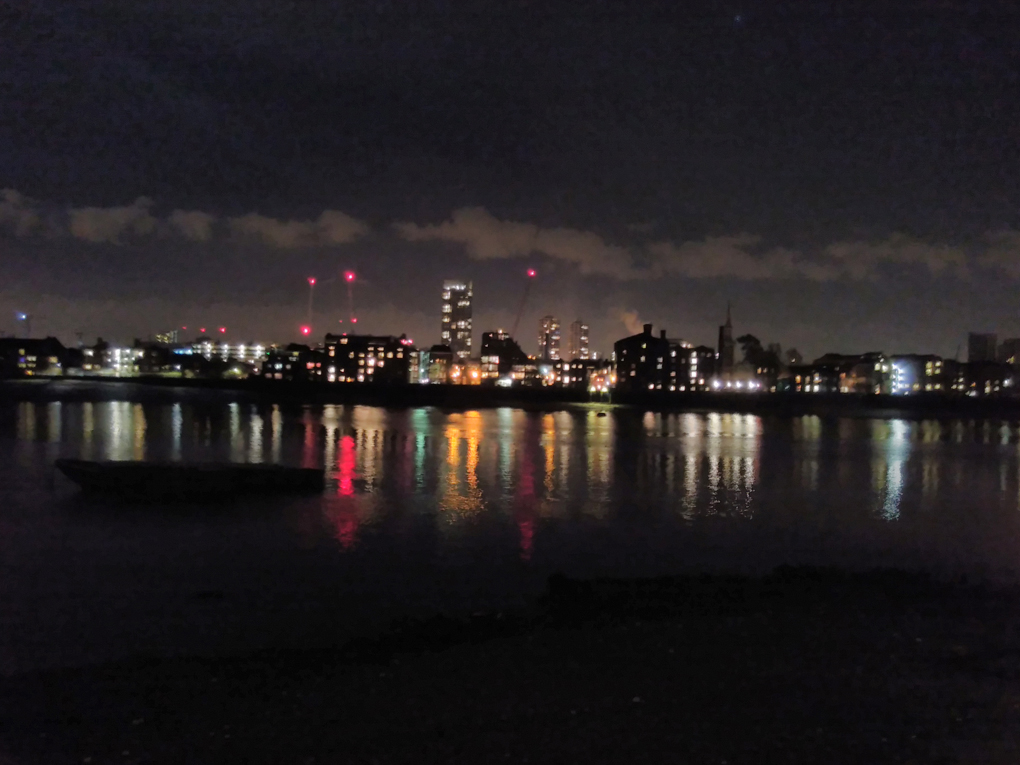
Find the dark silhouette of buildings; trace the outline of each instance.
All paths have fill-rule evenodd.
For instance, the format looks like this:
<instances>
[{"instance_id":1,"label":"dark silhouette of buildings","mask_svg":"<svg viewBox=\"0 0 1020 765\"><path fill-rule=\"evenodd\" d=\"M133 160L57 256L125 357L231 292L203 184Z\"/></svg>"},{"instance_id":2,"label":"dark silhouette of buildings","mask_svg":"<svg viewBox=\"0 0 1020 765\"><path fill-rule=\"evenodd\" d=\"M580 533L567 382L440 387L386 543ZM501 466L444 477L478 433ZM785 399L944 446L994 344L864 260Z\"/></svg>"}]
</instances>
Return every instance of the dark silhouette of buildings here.
<instances>
[{"instance_id":1,"label":"dark silhouette of buildings","mask_svg":"<svg viewBox=\"0 0 1020 765\"><path fill-rule=\"evenodd\" d=\"M1002 341L998 348L998 361L1015 366L1020 366L1020 338L1010 338Z\"/></svg>"},{"instance_id":2,"label":"dark silhouette of buildings","mask_svg":"<svg viewBox=\"0 0 1020 765\"><path fill-rule=\"evenodd\" d=\"M293 343L283 348L273 348L268 351L266 360L262 366L262 378L291 382L301 382L320 381L322 377L322 369L325 356L321 351L315 351L307 345Z\"/></svg>"},{"instance_id":3,"label":"dark silhouette of buildings","mask_svg":"<svg viewBox=\"0 0 1020 765\"><path fill-rule=\"evenodd\" d=\"M527 365L530 361L517 342L506 332L499 330L495 332L482 333L481 356L483 372L490 377L494 371L496 376L505 376L510 374L515 365Z\"/></svg>"},{"instance_id":4,"label":"dark silhouette of buildings","mask_svg":"<svg viewBox=\"0 0 1020 765\"><path fill-rule=\"evenodd\" d=\"M40 375L62 375L66 350L60 341L52 337L41 339L13 338L0 338L0 377L30 377Z\"/></svg>"},{"instance_id":5,"label":"dark silhouette of buildings","mask_svg":"<svg viewBox=\"0 0 1020 765\"><path fill-rule=\"evenodd\" d=\"M451 348L447 345L437 344L430 347L428 351L422 354L420 364L420 380L432 384L447 384L450 380L450 376L454 363L455 357Z\"/></svg>"},{"instance_id":6,"label":"dark silhouette of buildings","mask_svg":"<svg viewBox=\"0 0 1020 765\"><path fill-rule=\"evenodd\" d=\"M664 329L659 336L652 335L652 324L644 324L642 333L619 340L613 345L616 357L617 390L624 393L635 393L653 390L669 390L669 356L671 348Z\"/></svg>"},{"instance_id":7,"label":"dark silhouette of buildings","mask_svg":"<svg viewBox=\"0 0 1020 765\"><path fill-rule=\"evenodd\" d=\"M978 333L970 332L968 338L968 362L993 362L997 360L997 335L993 333Z\"/></svg>"},{"instance_id":8,"label":"dark silhouette of buildings","mask_svg":"<svg viewBox=\"0 0 1020 765\"><path fill-rule=\"evenodd\" d=\"M725 379L732 376L735 364L735 346L733 336L730 304L727 303L726 323L719 327L718 350L718 375Z\"/></svg>"},{"instance_id":9,"label":"dark silhouette of buildings","mask_svg":"<svg viewBox=\"0 0 1020 765\"><path fill-rule=\"evenodd\" d=\"M672 342L670 350L670 390L681 392L710 390L716 373L716 353L713 348L706 346L691 347L689 344Z\"/></svg>"},{"instance_id":10,"label":"dark silhouette of buildings","mask_svg":"<svg viewBox=\"0 0 1020 765\"><path fill-rule=\"evenodd\" d=\"M415 350L406 336L342 335L327 334L325 338L325 373L324 378L327 382L393 385L407 384L410 380L411 357Z\"/></svg>"}]
</instances>

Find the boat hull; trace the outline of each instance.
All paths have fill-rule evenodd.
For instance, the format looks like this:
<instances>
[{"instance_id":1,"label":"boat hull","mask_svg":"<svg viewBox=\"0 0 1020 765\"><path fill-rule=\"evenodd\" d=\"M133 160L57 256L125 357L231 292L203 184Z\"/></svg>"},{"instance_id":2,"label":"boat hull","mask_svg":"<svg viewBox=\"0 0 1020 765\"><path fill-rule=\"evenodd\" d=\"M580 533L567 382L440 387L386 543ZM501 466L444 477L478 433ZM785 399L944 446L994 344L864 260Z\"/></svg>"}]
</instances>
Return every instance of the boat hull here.
<instances>
[{"instance_id":1,"label":"boat hull","mask_svg":"<svg viewBox=\"0 0 1020 765\"><path fill-rule=\"evenodd\" d=\"M86 493L150 499L171 499L232 496L248 494L312 493L323 491L325 481L323 469L299 468L274 465L242 464L225 464L151 463L120 461L93 462L84 460L61 459L56 461L55 466Z\"/></svg>"}]
</instances>

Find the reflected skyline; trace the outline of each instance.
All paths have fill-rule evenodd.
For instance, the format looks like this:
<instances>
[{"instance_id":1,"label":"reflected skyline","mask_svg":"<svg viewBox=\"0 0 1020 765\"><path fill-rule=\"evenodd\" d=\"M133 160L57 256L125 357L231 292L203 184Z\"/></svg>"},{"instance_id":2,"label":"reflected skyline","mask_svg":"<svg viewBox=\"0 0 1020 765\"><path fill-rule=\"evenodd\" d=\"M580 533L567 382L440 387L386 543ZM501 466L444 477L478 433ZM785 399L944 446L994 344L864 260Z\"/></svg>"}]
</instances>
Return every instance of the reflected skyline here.
<instances>
[{"instance_id":1,"label":"reflected skyline","mask_svg":"<svg viewBox=\"0 0 1020 765\"><path fill-rule=\"evenodd\" d=\"M148 405L125 402L22 404L13 405L0 434L22 446L43 443L52 455L115 460L215 460L241 462L274 462L326 468L328 489L322 500L324 514L343 550L355 547L365 528L401 512L432 515L441 536L464 526L502 519L513 524L521 558L531 557L538 527L551 522L666 517L685 525L708 519L781 523L806 512L820 522L847 523L849 518L869 518L889 523L951 506L971 494L981 495L1003 510L1015 512L1020 501L1020 458L1015 424L966 421L825 420L813 415L786 419L722 413L642 414L621 410L601 418L593 408L539 414L510 409L446 413L432 408L394 411L336 405L291 408L237 403Z\"/></svg>"}]
</instances>

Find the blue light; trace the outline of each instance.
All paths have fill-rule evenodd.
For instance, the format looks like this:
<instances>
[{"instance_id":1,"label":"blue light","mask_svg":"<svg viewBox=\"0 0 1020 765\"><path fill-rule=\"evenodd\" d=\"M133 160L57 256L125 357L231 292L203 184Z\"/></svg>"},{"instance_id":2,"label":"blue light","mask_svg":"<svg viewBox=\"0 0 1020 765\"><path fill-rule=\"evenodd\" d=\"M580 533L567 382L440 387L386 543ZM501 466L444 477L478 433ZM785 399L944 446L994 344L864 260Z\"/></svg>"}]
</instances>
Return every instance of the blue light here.
<instances>
[{"instance_id":1,"label":"blue light","mask_svg":"<svg viewBox=\"0 0 1020 765\"><path fill-rule=\"evenodd\" d=\"M17 315L17 319L21 321L23 321L27 320L27 314L20 312Z\"/></svg>"}]
</instances>

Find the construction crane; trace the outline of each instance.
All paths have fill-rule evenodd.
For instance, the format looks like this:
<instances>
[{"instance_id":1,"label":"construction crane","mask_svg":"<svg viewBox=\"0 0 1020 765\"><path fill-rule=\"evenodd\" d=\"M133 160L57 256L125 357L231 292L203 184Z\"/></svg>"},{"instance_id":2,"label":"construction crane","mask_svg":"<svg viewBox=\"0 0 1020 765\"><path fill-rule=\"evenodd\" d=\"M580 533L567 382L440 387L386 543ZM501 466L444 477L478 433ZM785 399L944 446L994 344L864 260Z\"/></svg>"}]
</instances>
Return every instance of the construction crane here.
<instances>
[{"instance_id":1,"label":"construction crane","mask_svg":"<svg viewBox=\"0 0 1020 765\"><path fill-rule=\"evenodd\" d=\"M511 338L516 338L518 329L529 293L532 280L536 277L537 273L535 269L528 269L527 273L527 277L524 290L516 317L510 334Z\"/></svg>"}]
</instances>

